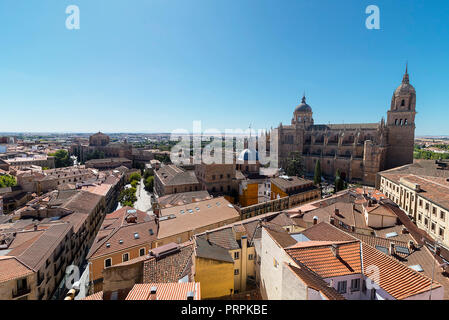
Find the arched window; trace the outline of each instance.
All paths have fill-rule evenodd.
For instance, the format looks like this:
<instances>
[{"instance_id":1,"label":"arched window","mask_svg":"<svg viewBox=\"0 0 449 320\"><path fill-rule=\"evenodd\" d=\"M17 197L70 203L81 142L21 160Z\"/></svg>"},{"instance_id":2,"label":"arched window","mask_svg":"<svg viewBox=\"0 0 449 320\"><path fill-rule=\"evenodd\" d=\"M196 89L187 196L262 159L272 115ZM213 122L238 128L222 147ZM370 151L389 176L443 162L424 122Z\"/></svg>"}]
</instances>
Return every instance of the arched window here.
<instances>
[{"instance_id":1,"label":"arched window","mask_svg":"<svg viewBox=\"0 0 449 320\"><path fill-rule=\"evenodd\" d=\"M402 118L401 120L400 118L399 125L402 126L403 122Z\"/></svg>"},{"instance_id":2,"label":"arched window","mask_svg":"<svg viewBox=\"0 0 449 320\"><path fill-rule=\"evenodd\" d=\"M405 101L406 100L402 99L401 104L401 106L405 106Z\"/></svg>"},{"instance_id":3,"label":"arched window","mask_svg":"<svg viewBox=\"0 0 449 320\"><path fill-rule=\"evenodd\" d=\"M398 119L395 119L395 125L398 125Z\"/></svg>"},{"instance_id":4,"label":"arched window","mask_svg":"<svg viewBox=\"0 0 449 320\"><path fill-rule=\"evenodd\" d=\"M407 125L407 119L404 120L404 125Z\"/></svg>"}]
</instances>

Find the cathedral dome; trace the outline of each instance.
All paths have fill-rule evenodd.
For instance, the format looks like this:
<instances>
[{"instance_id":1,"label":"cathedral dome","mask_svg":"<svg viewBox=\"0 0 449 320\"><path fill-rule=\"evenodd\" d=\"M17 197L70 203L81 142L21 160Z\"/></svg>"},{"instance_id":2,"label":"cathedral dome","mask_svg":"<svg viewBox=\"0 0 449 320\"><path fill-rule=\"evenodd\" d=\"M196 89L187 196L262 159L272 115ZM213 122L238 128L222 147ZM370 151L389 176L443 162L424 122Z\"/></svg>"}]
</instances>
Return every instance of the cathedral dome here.
<instances>
[{"instance_id":1,"label":"cathedral dome","mask_svg":"<svg viewBox=\"0 0 449 320\"><path fill-rule=\"evenodd\" d=\"M304 95L301 102L295 109L295 112L306 113L310 113L312 112L312 108L306 103L306 98Z\"/></svg>"},{"instance_id":2,"label":"cathedral dome","mask_svg":"<svg viewBox=\"0 0 449 320\"><path fill-rule=\"evenodd\" d=\"M241 161L259 161L259 158L258 153L256 150L252 149L246 149L242 151L238 157L238 160Z\"/></svg>"}]
</instances>

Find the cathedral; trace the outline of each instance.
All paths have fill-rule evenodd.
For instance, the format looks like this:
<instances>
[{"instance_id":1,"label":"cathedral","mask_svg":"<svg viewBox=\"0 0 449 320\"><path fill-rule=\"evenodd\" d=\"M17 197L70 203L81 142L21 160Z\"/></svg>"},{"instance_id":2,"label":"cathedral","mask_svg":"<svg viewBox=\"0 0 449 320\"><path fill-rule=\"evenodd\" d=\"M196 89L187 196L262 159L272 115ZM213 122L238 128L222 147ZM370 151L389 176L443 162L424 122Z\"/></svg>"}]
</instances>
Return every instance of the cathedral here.
<instances>
[{"instance_id":1,"label":"cathedral","mask_svg":"<svg viewBox=\"0 0 449 320\"><path fill-rule=\"evenodd\" d=\"M414 162L413 158L416 106L416 93L414 88L409 82L407 67L402 82L393 94L390 109L387 113L387 122L383 119L377 123L345 124L314 124L312 108L305 102L307 97L303 96L302 101L294 110L291 125L280 124L278 128L279 158L281 167L285 167L288 158L292 152L300 152L304 160L305 169L307 173L313 174L317 161L320 161L323 176L334 177L338 168L345 181L374 185L377 172Z\"/></svg>"}]
</instances>

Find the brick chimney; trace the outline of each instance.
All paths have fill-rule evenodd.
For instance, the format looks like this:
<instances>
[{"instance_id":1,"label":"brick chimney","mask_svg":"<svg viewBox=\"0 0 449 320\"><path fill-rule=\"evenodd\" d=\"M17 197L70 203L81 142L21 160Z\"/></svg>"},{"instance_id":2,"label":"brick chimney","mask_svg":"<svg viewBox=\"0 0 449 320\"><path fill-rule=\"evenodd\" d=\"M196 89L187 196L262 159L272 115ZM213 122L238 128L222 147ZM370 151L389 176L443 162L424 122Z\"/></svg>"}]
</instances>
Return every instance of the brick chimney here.
<instances>
[{"instance_id":1,"label":"brick chimney","mask_svg":"<svg viewBox=\"0 0 449 320\"><path fill-rule=\"evenodd\" d=\"M408 243L408 247L410 252L414 251L415 249L415 245L413 241L414 240L409 240Z\"/></svg>"},{"instance_id":2,"label":"brick chimney","mask_svg":"<svg viewBox=\"0 0 449 320\"><path fill-rule=\"evenodd\" d=\"M389 253L392 257L395 253L395 245L392 241L390 244L389 251Z\"/></svg>"},{"instance_id":3,"label":"brick chimney","mask_svg":"<svg viewBox=\"0 0 449 320\"><path fill-rule=\"evenodd\" d=\"M340 257L339 252L339 246L336 244L332 244L331 248L333 255L337 258L339 258Z\"/></svg>"}]
</instances>

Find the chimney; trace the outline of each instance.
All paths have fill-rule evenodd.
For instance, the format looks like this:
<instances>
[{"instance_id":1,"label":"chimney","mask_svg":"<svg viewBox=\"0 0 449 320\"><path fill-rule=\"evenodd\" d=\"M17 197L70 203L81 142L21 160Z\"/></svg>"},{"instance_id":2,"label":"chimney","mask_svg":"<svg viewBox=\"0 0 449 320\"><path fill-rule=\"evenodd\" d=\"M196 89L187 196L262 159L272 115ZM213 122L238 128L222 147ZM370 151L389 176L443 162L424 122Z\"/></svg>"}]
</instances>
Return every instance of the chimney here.
<instances>
[{"instance_id":1,"label":"chimney","mask_svg":"<svg viewBox=\"0 0 449 320\"><path fill-rule=\"evenodd\" d=\"M408 234L408 231L406 227L404 225L401 231L402 234Z\"/></svg>"},{"instance_id":2,"label":"chimney","mask_svg":"<svg viewBox=\"0 0 449 320\"><path fill-rule=\"evenodd\" d=\"M395 246L393 242L391 242L390 245L389 249L389 253L392 257L395 253Z\"/></svg>"},{"instance_id":3,"label":"chimney","mask_svg":"<svg viewBox=\"0 0 449 320\"><path fill-rule=\"evenodd\" d=\"M335 224L335 220L334 217L330 216L329 219L330 224L333 225Z\"/></svg>"},{"instance_id":4,"label":"chimney","mask_svg":"<svg viewBox=\"0 0 449 320\"><path fill-rule=\"evenodd\" d=\"M332 244L331 248L333 255L337 258L341 257L339 255L339 246L336 244Z\"/></svg>"},{"instance_id":5,"label":"chimney","mask_svg":"<svg viewBox=\"0 0 449 320\"><path fill-rule=\"evenodd\" d=\"M338 216L340 215L339 210L338 208L335 208L334 213L337 217Z\"/></svg>"},{"instance_id":6,"label":"chimney","mask_svg":"<svg viewBox=\"0 0 449 320\"><path fill-rule=\"evenodd\" d=\"M318 217L316 216L314 216L313 219L313 225L316 225L318 221Z\"/></svg>"},{"instance_id":7,"label":"chimney","mask_svg":"<svg viewBox=\"0 0 449 320\"><path fill-rule=\"evenodd\" d=\"M408 243L408 247L410 252L414 251L415 250L415 246L413 240L409 240Z\"/></svg>"},{"instance_id":8,"label":"chimney","mask_svg":"<svg viewBox=\"0 0 449 320\"><path fill-rule=\"evenodd\" d=\"M189 291L187 294L187 300L194 300L194 293L193 291Z\"/></svg>"},{"instance_id":9,"label":"chimney","mask_svg":"<svg viewBox=\"0 0 449 320\"><path fill-rule=\"evenodd\" d=\"M37 231L38 227L38 225L36 224L34 224L34 231Z\"/></svg>"},{"instance_id":10,"label":"chimney","mask_svg":"<svg viewBox=\"0 0 449 320\"><path fill-rule=\"evenodd\" d=\"M210 236L208 231L206 231L206 234L205 232L207 242L210 243Z\"/></svg>"}]
</instances>

